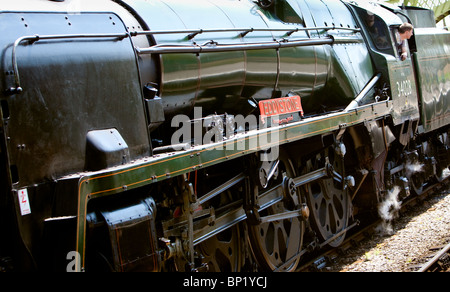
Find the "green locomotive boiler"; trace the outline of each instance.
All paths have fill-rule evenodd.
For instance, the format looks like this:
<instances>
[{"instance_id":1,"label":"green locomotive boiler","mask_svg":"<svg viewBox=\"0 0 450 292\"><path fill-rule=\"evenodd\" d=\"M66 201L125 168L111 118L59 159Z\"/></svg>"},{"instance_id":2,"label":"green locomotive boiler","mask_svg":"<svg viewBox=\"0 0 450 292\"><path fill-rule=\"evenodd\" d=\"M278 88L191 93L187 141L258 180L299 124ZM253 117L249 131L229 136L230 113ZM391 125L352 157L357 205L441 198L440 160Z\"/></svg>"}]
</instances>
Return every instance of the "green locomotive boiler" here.
<instances>
[{"instance_id":1,"label":"green locomotive boiler","mask_svg":"<svg viewBox=\"0 0 450 292\"><path fill-rule=\"evenodd\" d=\"M358 225L360 216L374 215L389 193L397 190L399 199L416 194L445 179L449 164L450 82L450 32L436 27L432 11L412 7L402 8L377 3L339 0L92 0L0 0L1 81L0 86L0 232L0 270L119 271L294 271L305 254L329 246L340 246L349 230ZM408 57L402 61L398 30L404 22L414 24L414 34L405 45Z\"/></svg>"}]
</instances>

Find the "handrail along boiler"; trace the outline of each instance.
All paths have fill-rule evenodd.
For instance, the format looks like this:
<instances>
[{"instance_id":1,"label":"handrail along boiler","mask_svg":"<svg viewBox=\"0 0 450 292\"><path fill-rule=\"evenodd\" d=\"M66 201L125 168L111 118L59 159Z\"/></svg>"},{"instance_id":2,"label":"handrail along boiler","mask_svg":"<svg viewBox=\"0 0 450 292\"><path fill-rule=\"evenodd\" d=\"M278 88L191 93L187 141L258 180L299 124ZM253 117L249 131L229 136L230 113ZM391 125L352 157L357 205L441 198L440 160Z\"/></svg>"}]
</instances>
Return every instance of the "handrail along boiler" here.
<instances>
[{"instance_id":1,"label":"handrail along boiler","mask_svg":"<svg viewBox=\"0 0 450 292\"><path fill-rule=\"evenodd\" d=\"M0 228L4 235L0 241L0 270L151 271L294 271L306 253L328 246L338 246L363 216L373 216L390 192L397 191L399 200L422 192L428 187L442 180L450 163L449 140L450 32L435 27L433 11L411 7L401 8L379 3L337 0L197 0L195 4L182 0L120 0L78 1L19 0L1 1L0 142ZM398 29L404 21L414 24L414 35L408 42L408 59L400 61Z\"/></svg>"}]
</instances>

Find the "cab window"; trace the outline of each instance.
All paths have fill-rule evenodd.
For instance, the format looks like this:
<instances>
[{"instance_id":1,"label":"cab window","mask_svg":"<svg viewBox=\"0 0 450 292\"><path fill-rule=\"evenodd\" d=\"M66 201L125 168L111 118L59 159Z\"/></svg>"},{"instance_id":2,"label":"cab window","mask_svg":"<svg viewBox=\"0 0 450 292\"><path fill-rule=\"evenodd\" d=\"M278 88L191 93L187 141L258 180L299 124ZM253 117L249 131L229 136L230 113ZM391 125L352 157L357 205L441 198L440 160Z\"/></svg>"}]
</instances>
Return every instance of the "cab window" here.
<instances>
[{"instance_id":1,"label":"cab window","mask_svg":"<svg viewBox=\"0 0 450 292\"><path fill-rule=\"evenodd\" d=\"M394 55L394 51L391 43L391 39L389 30L385 22L378 16L370 12L365 10L359 9L359 13L362 25L375 49L383 53Z\"/></svg>"}]
</instances>

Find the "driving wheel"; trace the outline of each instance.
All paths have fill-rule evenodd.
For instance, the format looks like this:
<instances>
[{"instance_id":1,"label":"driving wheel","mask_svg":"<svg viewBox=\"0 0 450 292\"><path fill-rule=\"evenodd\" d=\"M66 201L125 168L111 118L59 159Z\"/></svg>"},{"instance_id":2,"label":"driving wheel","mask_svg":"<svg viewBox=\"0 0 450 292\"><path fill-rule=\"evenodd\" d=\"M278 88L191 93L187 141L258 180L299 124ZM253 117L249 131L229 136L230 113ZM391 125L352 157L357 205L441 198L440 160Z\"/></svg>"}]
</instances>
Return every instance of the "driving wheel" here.
<instances>
[{"instance_id":1,"label":"driving wheel","mask_svg":"<svg viewBox=\"0 0 450 292\"><path fill-rule=\"evenodd\" d=\"M314 230L322 242L329 241L328 245L335 247L339 246L343 241L345 237L345 230L348 225L351 200L347 191L342 189L342 183L331 177L312 182L305 186L306 199L310 212L310 221ZM305 174L325 167L327 162L327 156L329 162L335 171L342 169L342 162L339 156L336 155L332 147L307 161Z\"/></svg>"},{"instance_id":2,"label":"driving wheel","mask_svg":"<svg viewBox=\"0 0 450 292\"><path fill-rule=\"evenodd\" d=\"M301 216L292 217L258 224L248 223L249 238L254 256L260 268L267 271L273 271L278 269L284 271L293 271L297 266L300 259L299 253L302 247L304 228L304 223ZM294 186L291 179L296 177L291 162L285 153L280 153L276 170L264 188L256 184L253 189L255 195L261 199L270 197L278 202L258 212L261 218L279 214L286 214L286 212L298 210L301 208L301 199L299 189Z\"/></svg>"},{"instance_id":3,"label":"driving wheel","mask_svg":"<svg viewBox=\"0 0 450 292\"><path fill-rule=\"evenodd\" d=\"M243 260L242 258L241 239L239 225L235 225L235 226L224 231L200 244L196 247L196 251L203 256L202 262L207 263L209 272L240 272Z\"/></svg>"}]
</instances>

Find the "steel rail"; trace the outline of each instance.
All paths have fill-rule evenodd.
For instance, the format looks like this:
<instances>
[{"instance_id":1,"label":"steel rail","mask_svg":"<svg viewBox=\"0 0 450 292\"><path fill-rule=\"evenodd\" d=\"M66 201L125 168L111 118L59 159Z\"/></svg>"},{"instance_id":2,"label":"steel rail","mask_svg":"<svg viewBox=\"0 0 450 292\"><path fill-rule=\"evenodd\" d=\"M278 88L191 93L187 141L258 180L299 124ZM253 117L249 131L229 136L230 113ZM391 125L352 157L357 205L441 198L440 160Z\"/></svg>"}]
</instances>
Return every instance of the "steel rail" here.
<instances>
[{"instance_id":1,"label":"steel rail","mask_svg":"<svg viewBox=\"0 0 450 292\"><path fill-rule=\"evenodd\" d=\"M444 256L449 253L450 253L450 243L447 245L442 249L431 259L422 266L417 272L426 272L430 270L434 264L435 264Z\"/></svg>"}]
</instances>

